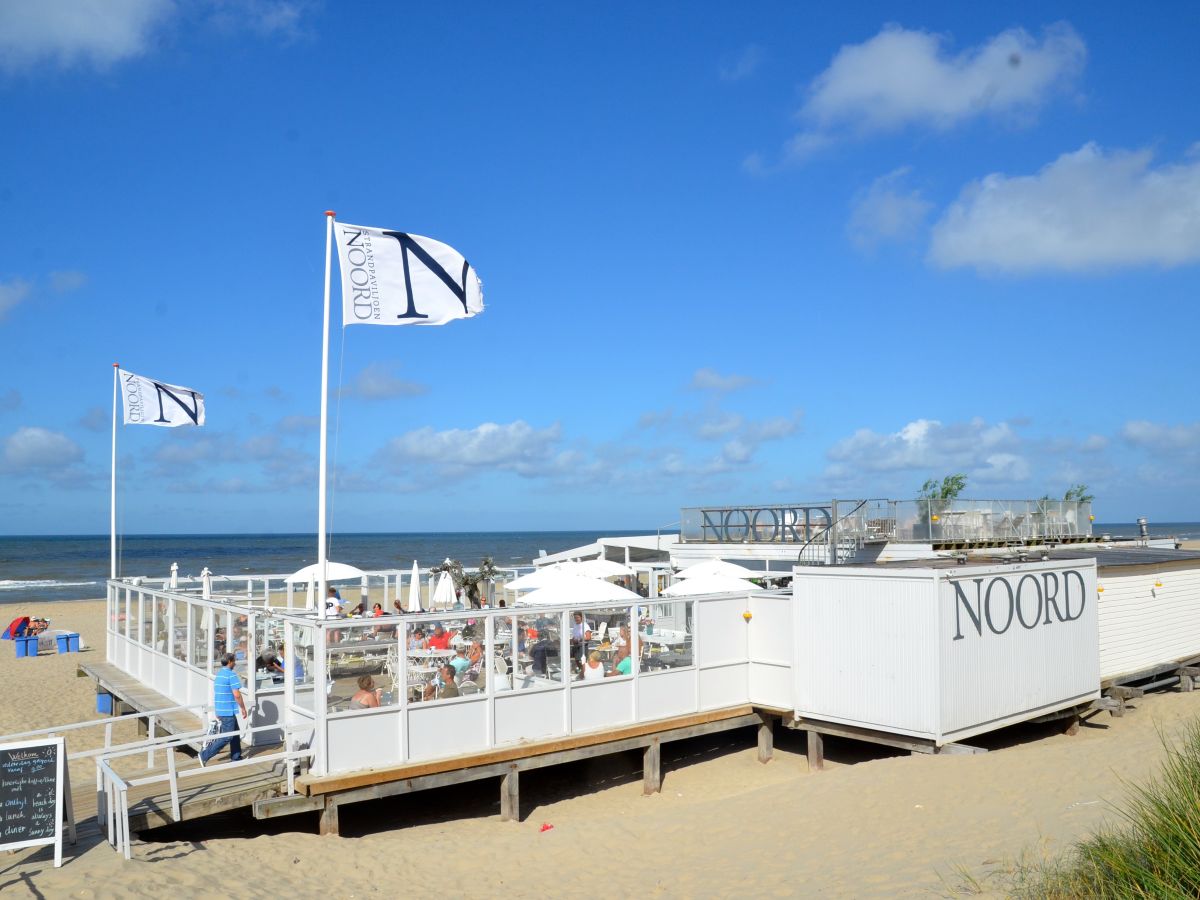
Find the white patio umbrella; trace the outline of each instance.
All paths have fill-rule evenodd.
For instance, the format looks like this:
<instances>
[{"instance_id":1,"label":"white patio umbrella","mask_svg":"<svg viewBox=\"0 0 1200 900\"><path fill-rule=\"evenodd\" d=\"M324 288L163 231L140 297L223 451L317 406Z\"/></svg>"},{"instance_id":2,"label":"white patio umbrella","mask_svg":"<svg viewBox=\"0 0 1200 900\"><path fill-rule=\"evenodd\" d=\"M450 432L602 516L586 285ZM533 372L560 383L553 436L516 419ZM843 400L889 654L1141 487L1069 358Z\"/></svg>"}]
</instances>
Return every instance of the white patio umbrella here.
<instances>
[{"instance_id":1,"label":"white patio umbrella","mask_svg":"<svg viewBox=\"0 0 1200 900\"><path fill-rule=\"evenodd\" d=\"M558 577L569 574L573 574L574 563L561 563L545 567L517 578L503 585L507 589L517 591L527 591L537 589L545 586L551 581Z\"/></svg>"},{"instance_id":2,"label":"white patio umbrella","mask_svg":"<svg viewBox=\"0 0 1200 900\"><path fill-rule=\"evenodd\" d=\"M176 590L178 587L178 572L179 568L177 562L172 562L170 569L170 581L169 586L171 590Z\"/></svg>"},{"instance_id":3,"label":"white patio umbrella","mask_svg":"<svg viewBox=\"0 0 1200 900\"><path fill-rule=\"evenodd\" d=\"M202 599L211 599L212 593L212 587L211 572L208 567L204 567L201 573L202 585Z\"/></svg>"},{"instance_id":4,"label":"white patio umbrella","mask_svg":"<svg viewBox=\"0 0 1200 900\"><path fill-rule=\"evenodd\" d=\"M435 589L430 605L430 609L451 609L456 601L455 591L452 578L448 572L443 571Z\"/></svg>"},{"instance_id":5,"label":"white patio umbrella","mask_svg":"<svg viewBox=\"0 0 1200 900\"><path fill-rule=\"evenodd\" d=\"M408 599L406 610L410 613L417 613L421 612L420 596L420 577L418 565L416 560L414 560L409 588Z\"/></svg>"},{"instance_id":6,"label":"white patio umbrella","mask_svg":"<svg viewBox=\"0 0 1200 900\"><path fill-rule=\"evenodd\" d=\"M663 590L661 594L668 597L690 596L703 594L743 592L761 590L758 586L747 580L720 575L699 575L676 583Z\"/></svg>"},{"instance_id":7,"label":"white patio umbrella","mask_svg":"<svg viewBox=\"0 0 1200 900\"><path fill-rule=\"evenodd\" d=\"M545 585L519 598L515 604L519 606L557 605L571 603L588 603L606 601L616 602L641 600L638 594L606 581L582 576L561 573L547 581Z\"/></svg>"},{"instance_id":8,"label":"white patio umbrella","mask_svg":"<svg viewBox=\"0 0 1200 900\"><path fill-rule=\"evenodd\" d=\"M334 562L326 562L326 581L330 582L354 579L360 579L367 574L356 567L346 564ZM312 564L301 569L286 577L285 583L301 583L318 581L320 576L320 564Z\"/></svg>"},{"instance_id":9,"label":"white patio umbrella","mask_svg":"<svg viewBox=\"0 0 1200 900\"><path fill-rule=\"evenodd\" d=\"M748 569L742 566L726 562L719 559L711 559L697 563L682 570L675 575L676 579L683 579L700 576L719 575L734 578L742 578L761 577L763 573Z\"/></svg>"},{"instance_id":10,"label":"white patio umbrella","mask_svg":"<svg viewBox=\"0 0 1200 900\"><path fill-rule=\"evenodd\" d=\"M626 576L634 574L633 570L626 566L610 560L597 558L583 561L576 564L573 571L579 574L596 578L606 578L620 576Z\"/></svg>"}]
</instances>

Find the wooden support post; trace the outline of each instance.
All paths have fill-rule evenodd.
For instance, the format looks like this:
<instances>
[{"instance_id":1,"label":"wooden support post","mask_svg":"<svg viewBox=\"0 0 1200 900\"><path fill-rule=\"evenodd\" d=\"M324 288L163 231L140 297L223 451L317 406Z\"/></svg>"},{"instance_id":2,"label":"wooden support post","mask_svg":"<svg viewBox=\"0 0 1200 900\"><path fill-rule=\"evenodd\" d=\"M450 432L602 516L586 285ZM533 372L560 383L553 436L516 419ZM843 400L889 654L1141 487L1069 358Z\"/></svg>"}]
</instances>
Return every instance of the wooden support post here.
<instances>
[{"instance_id":1,"label":"wooden support post","mask_svg":"<svg viewBox=\"0 0 1200 900\"><path fill-rule=\"evenodd\" d=\"M1067 725L1063 733L1071 737L1079 733L1080 727L1080 718L1077 714L1069 717L1067 721Z\"/></svg>"},{"instance_id":2,"label":"wooden support post","mask_svg":"<svg viewBox=\"0 0 1200 900\"><path fill-rule=\"evenodd\" d=\"M501 821L520 821L519 804L519 771L516 764L510 764L507 773L501 777L501 810L500 815Z\"/></svg>"},{"instance_id":3,"label":"wooden support post","mask_svg":"<svg viewBox=\"0 0 1200 900\"><path fill-rule=\"evenodd\" d=\"M656 735L647 746L644 752L643 776L643 794L648 795L660 792L662 780L661 771L661 745L659 739Z\"/></svg>"},{"instance_id":4,"label":"wooden support post","mask_svg":"<svg viewBox=\"0 0 1200 900\"><path fill-rule=\"evenodd\" d=\"M757 739L757 758L760 763L768 763L773 757L773 741L775 717L760 712L761 723L758 728Z\"/></svg>"},{"instance_id":5,"label":"wooden support post","mask_svg":"<svg viewBox=\"0 0 1200 900\"><path fill-rule=\"evenodd\" d=\"M823 769L824 756L823 753L823 736L818 732L810 730L807 733L807 755L810 771L819 771Z\"/></svg>"},{"instance_id":6,"label":"wooden support post","mask_svg":"<svg viewBox=\"0 0 1200 900\"><path fill-rule=\"evenodd\" d=\"M339 832L338 809L337 803L335 797L331 796L326 796L320 820L319 832L321 836L330 835L337 836Z\"/></svg>"}]
</instances>

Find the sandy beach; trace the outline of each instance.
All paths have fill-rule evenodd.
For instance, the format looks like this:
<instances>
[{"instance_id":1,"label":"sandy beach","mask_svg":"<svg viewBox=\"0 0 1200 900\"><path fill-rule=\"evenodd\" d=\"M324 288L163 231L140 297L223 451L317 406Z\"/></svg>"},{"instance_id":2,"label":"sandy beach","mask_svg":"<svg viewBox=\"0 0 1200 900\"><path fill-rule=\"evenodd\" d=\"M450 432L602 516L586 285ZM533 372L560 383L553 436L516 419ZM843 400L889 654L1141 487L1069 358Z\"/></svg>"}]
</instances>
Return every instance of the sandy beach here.
<instances>
[{"instance_id":1,"label":"sandy beach","mask_svg":"<svg viewBox=\"0 0 1200 900\"><path fill-rule=\"evenodd\" d=\"M1146 779L1163 756L1160 732L1169 738L1200 711L1200 693L1161 693L1143 699L1121 720L1102 714L1075 736L1065 736L1055 724L1017 727L975 741L994 752L971 756L906 756L868 745L827 739L828 769L809 774L801 737L780 728L775 759L766 765L756 762L751 730L671 745L664 749L665 780L662 795L643 798L637 753L529 773L522 780L522 822L498 821L498 792L490 781L344 808L341 837L318 837L315 813L259 824L246 813L229 814L147 835L127 864L88 825L58 871L47 848L8 853L0 870L0 890L7 896L135 897L140 896L309 896L331 890L344 897L410 890L416 885L457 893L508 891L524 896L580 896L603 893L698 897L734 894L867 897L943 893L959 867L979 877L1023 853L1054 854L1114 815L1112 805L1125 791L1121 781ZM0 672L13 698L0 709L0 727L5 733L94 717L94 688L90 679L74 677L78 657L50 655L24 661L4 652ZM99 602L49 604L31 611L80 631L89 645L103 644L103 605ZM89 765L75 774L76 791L90 791ZM86 746L73 738L69 750Z\"/></svg>"}]
</instances>

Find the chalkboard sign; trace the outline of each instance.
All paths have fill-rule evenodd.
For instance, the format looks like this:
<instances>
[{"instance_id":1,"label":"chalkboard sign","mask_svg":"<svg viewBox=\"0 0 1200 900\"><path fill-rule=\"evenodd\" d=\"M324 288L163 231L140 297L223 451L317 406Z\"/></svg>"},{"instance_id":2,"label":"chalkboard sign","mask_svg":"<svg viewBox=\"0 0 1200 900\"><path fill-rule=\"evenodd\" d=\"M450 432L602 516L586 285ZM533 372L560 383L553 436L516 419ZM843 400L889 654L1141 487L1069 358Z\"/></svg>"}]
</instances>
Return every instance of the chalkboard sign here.
<instances>
[{"instance_id":1,"label":"chalkboard sign","mask_svg":"<svg viewBox=\"0 0 1200 900\"><path fill-rule=\"evenodd\" d=\"M61 865L62 830L64 818L64 800L66 804L72 843L75 837L63 738L47 738L39 740L0 745L0 849L12 849L49 844L55 844L55 866Z\"/></svg>"}]
</instances>

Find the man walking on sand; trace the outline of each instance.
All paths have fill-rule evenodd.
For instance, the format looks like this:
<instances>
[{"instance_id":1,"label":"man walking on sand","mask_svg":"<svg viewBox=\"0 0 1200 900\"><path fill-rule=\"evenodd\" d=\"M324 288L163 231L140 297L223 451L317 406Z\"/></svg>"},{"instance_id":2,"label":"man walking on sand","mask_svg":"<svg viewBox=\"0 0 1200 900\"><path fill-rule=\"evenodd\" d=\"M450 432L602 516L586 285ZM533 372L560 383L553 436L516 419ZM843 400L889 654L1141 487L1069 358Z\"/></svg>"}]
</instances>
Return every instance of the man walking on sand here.
<instances>
[{"instance_id":1,"label":"man walking on sand","mask_svg":"<svg viewBox=\"0 0 1200 900\"><path fill-rule=\"evenodd\" d=\"M213 699L214 713L219 723L218 734L227 736L218 737L209 742L200 755L199 760L202 767L228 744L231 746L231 761L241 760L240 730L237 719L239 707L243 718L248 718L245 705L241 693L241 682L234 669L236 657L234 653L226 653L222 659L222 666L214 677Z\"/></svg>"}]
</instances>

